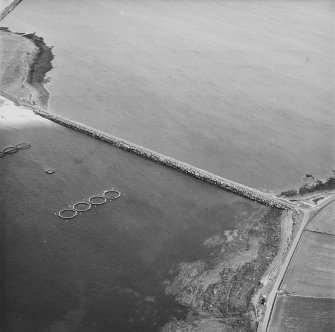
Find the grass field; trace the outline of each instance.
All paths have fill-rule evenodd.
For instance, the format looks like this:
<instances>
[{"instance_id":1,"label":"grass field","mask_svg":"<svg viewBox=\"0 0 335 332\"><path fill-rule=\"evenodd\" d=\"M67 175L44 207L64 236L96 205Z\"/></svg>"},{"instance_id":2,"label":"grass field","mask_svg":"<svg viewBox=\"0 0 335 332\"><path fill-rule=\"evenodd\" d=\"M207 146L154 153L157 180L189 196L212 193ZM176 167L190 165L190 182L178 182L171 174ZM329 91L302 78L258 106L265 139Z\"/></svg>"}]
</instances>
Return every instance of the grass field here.
<instances>
[{"instance_id":1,"label":"grass field","mask_svg":"<svg viewBox=\"0 0 335 332\"><path fill-rule=\"evenodd\" d=\"M326 331L334 331L335 326L334 322L335 314L335 299L306 298L295 296L279 296L277 299L271 321L269 327L268 332L289 331L301 331L305 332Z\"/></svg>"},{"instance_id":2,"label":"grass field","mask_svg":"<svg viewBox=\"0 0 335 332\"><path fill-rule=\"evenodd\" d=\"M289 292L293 292L298 295L305 296L322 297L335 298L334 278L335 262L335 243L333 235L324 234L306 231L303 235L300 243L281 286L281 289Z\"/></svg>"},{"instance_id":3,"label":"grass field","mask_svg":"<svg viewBox=\"0 0 335 332\"><path fill-rule=\"evenodd\" d=\"M312 231L313 231L335 235L335 202L333 202L327 206L318 214L313 218L309 224L306 229Z\"/></svg>"}]
</instances>

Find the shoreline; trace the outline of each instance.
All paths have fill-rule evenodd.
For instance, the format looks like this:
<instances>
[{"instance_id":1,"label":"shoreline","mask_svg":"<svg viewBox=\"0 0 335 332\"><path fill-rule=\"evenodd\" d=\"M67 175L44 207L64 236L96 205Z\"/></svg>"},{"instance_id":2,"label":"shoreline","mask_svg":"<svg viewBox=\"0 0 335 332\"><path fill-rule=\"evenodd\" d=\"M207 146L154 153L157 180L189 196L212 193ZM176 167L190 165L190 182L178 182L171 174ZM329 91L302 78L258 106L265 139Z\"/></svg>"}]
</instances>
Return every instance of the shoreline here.
<instances>
[{"instance_id":1,"label":"shoreline","mask_svg":"<svg viewBox=\"0 0 335 332\"><path fill-rule=\"evenodd\" d=\"M206 265L207 261L200 257L191 262L187 260L181 261L183 269L175 268L176 275L170 275L165 279L167 282L165 288L166 294L175 297L177 303L184 302L193 318L180 321L167 323L165 331L174 331L174 326L196 326L200 324L209 322L213 325L221 328L229 326L254 326L254 310L249 298L259 287L258 283L263 272L271 262L271 258L276 256L280 241L280 226L277 219L284 211L277 209L269 209L263 206L260 210L252 211L246 219L226 234L213 234L204 245L206 250L211 250L219 257ZM55 124L35 114L29 109L27 113L22 107L20 117L27 117L19 123L11 122L10 116L14 116L15 108L4 115L10 127L22 128L26 132L23 136L24 140L32 143L33 148L27 155L28 160L34 159L31 153L38 153L43 154L43 144L45 149L50 149L49 143L44 142L39 146L38 139L44 140L46 136L37 134L46 125L57 128ZM60 141L64 144L65 140L79 135L60 126L58 136ZM197 278L189 278L182 273L191 272L198 266L201 259L206 268L197 271ZM57 170L55 176L63 176L67 174L60 170L60 166L55 161L49 164ZM28 116L40 122L36 128L29 128ZM56 144L51 156L59 161L58 153L64 154ZM73 171L78 180L87 163L79 164L82 170L73 169ZM77 142L85 141L94 146L94 140L88 137L79 137ZM27 162L25 167L32 167L34 175L40 177L38 173L44 170L36 170L36 164L31 165ZM101 147L96 152L102 154L101 150L110 151L109 147L97 142ZM147 162L131 154L127 154L131 158L139 159L139 165ZM81 148L85 154L90 154L87 148L84 143ZM46 177L46 181L54 181L55 177ZM12 131L11 136L16 139L17 134ZM76 227L76 223L63 225ZM68 138L64 138L65 129L68 134ZM94 169L89 168L91 173L95 173ZM188 301L194 296L194 301ZM17 121L17 118L13 117L13 121ZM90 187L90 180L86 185ZM42 195L40 189L38 195ZM51 220L55 217L51 214ZM83 214L82 218L88 217ZM51 132L48 127L47 132Z\"/></svg>"},{"instance_id":2,"label":"shoreline","mask_svg":"<svg viewBox=\"0 0 335 332\"><path fill-rule=\"evenodd\" d=\"M219 282L208 285L206 280L215 276L216 266L205 273L196 272L196 264L184 264L180 269L179 275L175 279L173 283L168 284L168 288L171 294L177 294L177 299L182 303L186 303L195 311L187 319L179 321L174 319L163 327L162 332L189 331L198 331L199 327L208 324L218 329L243 327L248 331L256 331L262 317L260 304L261 296L266 293L265 286L261 281L266 272L281 253L282 241L280 230L280 224L285 218L285 212L273 209L259 218L256 214L251 217L250 221L244 224L244 231L238 230L241 240L234 238L231 243L227 244L227 248L232 247L238 252L237 256L231 259L227 258L222 262L217 262L220 278ZM262 240L257 241L257 231L262 236ZM182 277L186 277L186 286L181 287L185 282ZM203 291L202 284L206 284L207 288Z\"/></svg>"},{"instance_id":3,"label":"shoreline","mask_svg":"<svg viewBox=\"0 0 335 332\"><path fill-rule=\"evenodd\" d=\"M29 94L28 101L34 105L40 106L44 108L48 108L49 93L43 84L47 82L45 78L46 73L53 69L52 62L54 58L52 51L52 47L47 46L43 38L38 36L34 33L28 33L28 34L12 31L7 27L0 27L0 33L4 33L4 34L20 36L31 42L34 47L34 51L31 53L27 53L28 58L25 64L23 71L24 78L22 82L22 87L18 87L18 89L26 88ZM20 97L14 93L14 98L20 99ZM12 94L8 93L6 94L10 95Z\"/></svg>"},{"instance_id":4,"label":"shoreline","mask_svg":"<svg viewBox=\"0 0 335 332\"><path fill-rule=\"evenodd\" d=\"M236 316L231 312L232 316L228 315L220 315L217 311L208 307L209 312L201 311L199 315L190 320L173 322L167 325L165 331L175 331L174 327L195 327L204 324L210 323L214 326L221 326L218 324L236 324L240 318L246 326L255 326L255 331L258 324L262 323L264 317L262 312L265 308L260 303L261 295L268 294L267 290L272 287L273 283L277 282L283 263L282 258L286 259L288 251L283 248L285 234L279 230L280 236L278 246L273 246L273 238L276 234L271 227L276 227L278 219L271 217L262 223L271 230L264 233L265 237L264 241L268 243L265 247L272 251L270 255L270 251L260 251L257 258L255 259L255 263L261 264L261 269L257 270L261 277L254 279L260 281L262 285L256 285L254 291L250 305L245 313L240 316ZM224 283L221 288L213 287L209 287L207 292L203 294L205 299L212 303L212 299L218 301L218 294L229 288ZM241 278L245 272L249 272L253 263L248 263L245 268L241 267L234 289L240 289L246 291L240 282L245 279ZM277 270L271 282L267 285L263 284L263 278L272 273L274 266ZM226 300L219 303L228 309L232 307L229 299L234 300L234 296L230 297ZM36 120L45 121L43 118L36 116L33 112L29 111ZM286 212L282 211L281 216L277 216L284 222ZM230 274L229 270L224 270L227 278ZM210 310L213 310L213 315L209 315ZM186 296L185 290L180 294ZM264 259L271 255L272 259ZM193 281L190 281L190 285L193 285ZM285 253L285 258L281 256ZM261 270L266 272L261 274ZM290 217L293 216L289 211ZM288 248L290 251L291 243Z\"/></svg>"},{"instance_id":5,"label":"shoreline","mask_svg":"<svg viewBox=\"0 0 335 332\"><path fill-rule=\"evenodd\" d=\"M28 85L37 91L36 99L33 97L33 102L37 103L46 108L47 108L49 97L49 93L42 83L46 83L45 77L46 73L53 69L52 60L53 62L54 56L51 49L54 47L48 47L45 43L43 37L36 36L37 35L34 33L31 34L25 34L21 36L28 39L36 46L37 50L32 56L31 60L29 64L29 69L27 73L26 82Z\"/></svg>"}]
</instances>

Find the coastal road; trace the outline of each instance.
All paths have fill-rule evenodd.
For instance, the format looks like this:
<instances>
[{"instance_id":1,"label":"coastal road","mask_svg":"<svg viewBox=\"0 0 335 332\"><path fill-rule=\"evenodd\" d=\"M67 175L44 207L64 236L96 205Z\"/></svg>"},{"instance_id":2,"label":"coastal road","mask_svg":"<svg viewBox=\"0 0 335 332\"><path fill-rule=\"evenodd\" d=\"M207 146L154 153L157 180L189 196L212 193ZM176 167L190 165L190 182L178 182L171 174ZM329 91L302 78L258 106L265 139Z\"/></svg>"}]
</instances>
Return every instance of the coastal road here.
<instances>
[{"instance_id":1,"label":"coastal road","mask_svg":"<svg viewBox=\"0 0 335 332\"><path fill-rule=\"evenodd\" d=\"M321 209L335 199L335 197L333 196L314 207L309 209L305 209L300 208L299 210L303 215L303 219L294 240L288 253L281 269L277 277L274 285L272 291L271 291L267 300L266 308L263 320L259 326L257 332L266 332L267 330L271 315L274 304L277 294L279 288L287 270L304 230L309 220L310 212L312 211Z\"/></svg>"}]
</instances>

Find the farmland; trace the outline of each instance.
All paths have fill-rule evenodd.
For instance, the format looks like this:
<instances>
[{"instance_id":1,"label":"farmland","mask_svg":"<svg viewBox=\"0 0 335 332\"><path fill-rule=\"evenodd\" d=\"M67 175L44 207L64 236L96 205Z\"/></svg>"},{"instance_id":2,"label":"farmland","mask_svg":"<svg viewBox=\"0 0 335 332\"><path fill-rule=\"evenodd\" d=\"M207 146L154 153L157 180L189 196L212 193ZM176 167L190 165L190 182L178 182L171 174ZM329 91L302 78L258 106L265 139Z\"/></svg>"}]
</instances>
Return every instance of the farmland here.
<instances>
[{"instance_id":1,"label":"farmland","mask_svg":"<svg viewBox=\"0 0 335 332\"><path fill-rule=\"evenodd\" d=\"M294 256L283 282L281 289L290 293L293 292L303 296L324 297L335 297L335 291L333 287L334 282L335 256L335 244L333 235L323 234L306 231L303 235L297 251Z\"/></svg>"},{"instance_id":2,"label":"farmland","mask_svg":"<svg viewBox=\"0 0 335 332\"><path fill-rule=\"evenodd\" d=\"M306 332L325 331L332 331L333 324L335 316L335 299L310 298L295 296L279 296L277 299L272 317L270 328L268 330L269 332L280 331L302 331Z\"/></svg>"},{"instance_id":3,"label":"farmland","mask_svg":"<svg viewBox=\"0 0 335 332\"><path fill-rule=\"evenodd\" d=\"M333 202L327 206L316 215L314 219L310 222L306 229L312 231L324 233L331 234L335 235L335 202Z\"/></svg>"}]
</instances>

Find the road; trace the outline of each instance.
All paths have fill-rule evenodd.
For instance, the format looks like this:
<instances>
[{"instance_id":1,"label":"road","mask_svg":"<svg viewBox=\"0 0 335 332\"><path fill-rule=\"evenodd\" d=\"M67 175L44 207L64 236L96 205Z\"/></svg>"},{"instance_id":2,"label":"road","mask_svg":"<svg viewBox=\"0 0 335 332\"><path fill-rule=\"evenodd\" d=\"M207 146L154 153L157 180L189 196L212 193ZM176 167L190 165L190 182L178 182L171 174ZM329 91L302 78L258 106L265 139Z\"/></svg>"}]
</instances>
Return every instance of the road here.
<instances>
[{"instance_id":1,"label":"road","mask_svg":"<svg viewBox=\"0 0 335 332\"><path fill-rule=\"evenodd\" d=\"M335 199L334 194L331 194L329 198L323 201L320 204L310 208L299 208L299 212L303 214L303 219L300 226L298 231L292 243L285 260L276 279L275 283L272 290L269 295L267 301L265 313L263 319L258 328L257 332L265 332L267 331L270 319L274 304L277 294L279 288L285 275L301 237L304 230L309 220L310 212L321 209Z\"/></svg>"}]
</instances>

